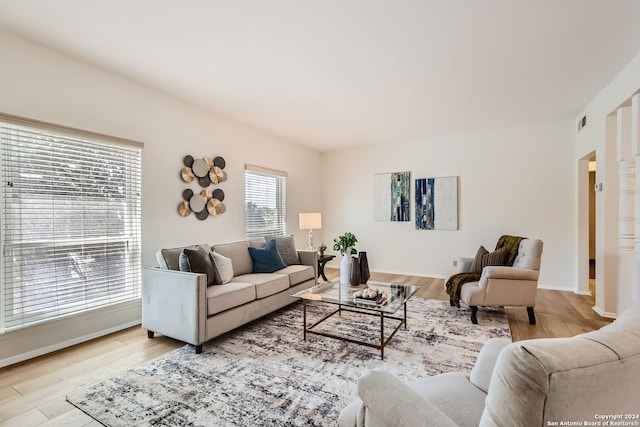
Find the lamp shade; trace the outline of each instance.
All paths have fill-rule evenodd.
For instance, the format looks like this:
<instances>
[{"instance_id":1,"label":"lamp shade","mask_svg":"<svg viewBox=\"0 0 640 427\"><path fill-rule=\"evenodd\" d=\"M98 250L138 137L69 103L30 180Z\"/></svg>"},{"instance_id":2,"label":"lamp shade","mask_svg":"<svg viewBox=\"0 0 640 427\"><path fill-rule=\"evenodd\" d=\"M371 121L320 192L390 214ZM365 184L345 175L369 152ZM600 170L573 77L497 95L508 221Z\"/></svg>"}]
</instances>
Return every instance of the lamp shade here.
<instances>
[{"instance_id":1,"label":"lamp shade","mask_svg":"<svg viewBox=\"0 0 640 427\"><path fill-rule=\"evenodd\" d=\"M321 213L317 212L313 213L299 213L299 225L300 229L322 229L322 224Z\"/></svg>"}]
</instances>

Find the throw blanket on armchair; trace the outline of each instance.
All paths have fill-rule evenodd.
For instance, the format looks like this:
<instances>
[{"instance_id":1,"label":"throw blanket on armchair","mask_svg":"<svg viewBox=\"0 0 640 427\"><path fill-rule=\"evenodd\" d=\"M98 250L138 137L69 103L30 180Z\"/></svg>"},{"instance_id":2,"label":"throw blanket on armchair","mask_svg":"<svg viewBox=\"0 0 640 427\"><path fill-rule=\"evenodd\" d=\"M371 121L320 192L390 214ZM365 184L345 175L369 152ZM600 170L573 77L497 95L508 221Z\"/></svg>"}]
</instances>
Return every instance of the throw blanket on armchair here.
<instances>
[{"instance_id":1,"label":"throw blanket on armchair","mask_svg":"<svg viewBox=\"0 0 640 427\"><path fill-rule=\"evenodd\" d=\"M460 307L459 303L462 287L465 283L477 281L480 279L481 274L473 272L465 272L452 275L446 283L446 291L450 296L450 304L453 306ZM495 248L497 250L504 247L506 252L506 257L503 265L512 266L518 253L518 248L521 240L525 239L524 237L507 235L504 235L499 238Z\"/></svg>"}]
</instances>

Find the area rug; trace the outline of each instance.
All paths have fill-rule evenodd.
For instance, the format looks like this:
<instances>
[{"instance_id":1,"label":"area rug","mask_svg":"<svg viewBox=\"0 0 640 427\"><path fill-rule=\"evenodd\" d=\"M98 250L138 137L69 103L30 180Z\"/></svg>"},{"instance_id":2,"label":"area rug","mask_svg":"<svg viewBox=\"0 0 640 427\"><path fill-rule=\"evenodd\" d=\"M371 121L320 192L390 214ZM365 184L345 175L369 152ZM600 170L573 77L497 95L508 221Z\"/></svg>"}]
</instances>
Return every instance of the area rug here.
<instances>
[{"instance_id":1,"label":"area rug","mask_svg":"<svg viewBox=\"0 0 640 427\"><path fill-rule=\"evenodd\" d=\"M379 350L317 335L309 335L303 342L302 325L302 304L296 303L204 344L203 354L195 355L194 346L187 345L150 362L67 396L67 400L93 418L107 426L157 425L184 426L336 426L339 411L357 398L357 378L369 369L385 369L408 381L451 371L470 372L484 342L493 337L510 337L506 314L502 308L481 308L478 325L471 324L468 310L451 307L448 301L415 298L409 301L407 329L400 329L387 346L382 361ZM379 323L376 317L344 312L321 325L329 331L375 341L379 336ZM319 304L308 308L308 322L319 319L330 306ZM388 333L396 324L388 319L384 324Z\"/></svg>"}]
</instances>

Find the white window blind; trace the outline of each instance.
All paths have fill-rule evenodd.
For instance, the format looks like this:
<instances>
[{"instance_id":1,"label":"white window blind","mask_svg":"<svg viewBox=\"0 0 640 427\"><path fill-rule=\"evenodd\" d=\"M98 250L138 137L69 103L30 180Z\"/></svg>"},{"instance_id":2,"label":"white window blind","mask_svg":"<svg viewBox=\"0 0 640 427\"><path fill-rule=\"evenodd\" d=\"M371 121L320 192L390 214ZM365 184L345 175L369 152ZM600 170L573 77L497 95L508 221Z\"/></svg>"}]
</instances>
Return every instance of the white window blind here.
<instances>
[{"instance_id":1,"label":"white window blind","mask_svg":"<svg viewBox=\"0 0 640 427\"><path fill-rule=\"evenodd\" d=\"M141 144L51 125L0 116L0 167L2 176L1 235L0 333L63 317L119 302L140 298L141 276Z\"/></svg>"},{"instance_id":2,"label":"white window blind","mask_svg":"<svg viewBox=\"0 0 640 427\"><path fill-rule=\"evenodd\" d=\"M245 165L245 232L247 238L275 235L286 235L286 183L287 173L252 165Z\"/></svg>"}]
</instances>

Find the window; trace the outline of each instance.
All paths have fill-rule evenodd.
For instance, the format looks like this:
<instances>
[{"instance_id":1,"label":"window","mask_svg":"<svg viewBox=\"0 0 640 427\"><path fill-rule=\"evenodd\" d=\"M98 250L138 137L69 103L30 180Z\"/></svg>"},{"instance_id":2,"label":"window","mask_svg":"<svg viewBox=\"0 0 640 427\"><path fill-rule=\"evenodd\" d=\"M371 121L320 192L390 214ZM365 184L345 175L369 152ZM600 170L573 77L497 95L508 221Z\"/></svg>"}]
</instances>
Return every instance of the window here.
<instances>
[{"instance_id":1,"label":"window","mask_svg":"<svg viewBox=\"0 0 640 427\"><path fill-rule=\"evenodd\" d=\"M116 303L140 298L141 278L141 144L9 116L0 116L0 168L2 177L0 278L0 333L17 329Z\"/></svg>"},{"instance_id":2,"label":"window","mask_svg":"<svg viewBox=\"0 0 640 427\"><path fill-rule=\"evenodd\" d=\"M247 238L275 235L286 235L286 172L273 170L251 165L245 165L245 232Z\"/></svg>"}]
</instances>

